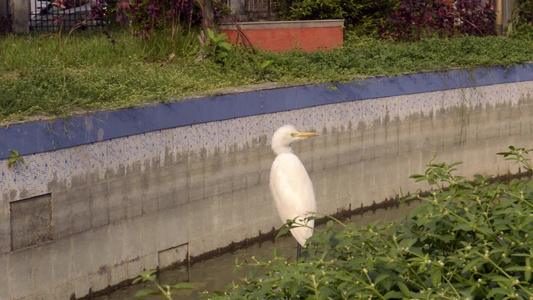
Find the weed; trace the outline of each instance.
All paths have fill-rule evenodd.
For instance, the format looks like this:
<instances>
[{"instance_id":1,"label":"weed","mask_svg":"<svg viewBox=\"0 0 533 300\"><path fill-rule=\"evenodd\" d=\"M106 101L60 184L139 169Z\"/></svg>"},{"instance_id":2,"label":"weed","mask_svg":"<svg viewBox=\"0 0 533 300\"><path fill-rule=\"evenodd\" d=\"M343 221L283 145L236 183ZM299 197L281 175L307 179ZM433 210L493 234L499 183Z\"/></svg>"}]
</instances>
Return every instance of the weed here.
<instances>
[{"instance_id":1,"label":"weed","mask_svg":"<svg viewBox=\"0 0 533 300\"><path fill-rule=\"evenodd\" d=\"M504 182L495 181L492 176L476 175L470 180L456 174L459 163L437 163L432 161L424 174L417 174L410 176L417 181L429 183L432 188L428 193L416 193L406 199L417 199L426 203L417 207L407 216L394 223L386 224L375 223L358 229L353 222L343 223L333 218L327 222L325 229L316 229L300 259L295 261L276 255L267 261L255 258L242 262L237 266L249 268L241 283L234 283L224 292L216 292L211 296L215 299L451 299L528 299L533 297L533 249L533 185L528 178ZM526 169L530 170L529 160L525 155L530 151L510 146L510 151L500 153L508 159L522 163ZM286 224L284 232L299 224Z\"/></svg>"},{"instance_id":2,"label":"weed","mask_svg":"<svg viewBox=\"0 0 533 300\"><path fill-rule=\"evenodd\" d=\"M175 292L186 289L194 289L195 287L191 284L184 282L173 285L172 286L161 284L157 281L156 274L156 270L149 271L141 272L140 276L133 281L133 284L148 282L150 282L156 286L157 290L147 289L143 289L138 291L135 295L135 297L141 297L153 295L157 295L162 296L169 300L172 300L172 292Z\"/></svg>"},{"instance_id":3,"label":"weed","mask_svg":"<svg viewBox=\"0 0 533 300\"><path fill-rule=\"evenodd\" d=\"M11 150L10 155L10 156L8 159L7 164L9 168L14 168L17 163L24 164L25 164L25 161L23 157L19 156L19 154L17 150Z\"/></svg>"},{"instance_id":4,"label":"weed","mask_svg":"<svg viewBox=\"0 0 533 300\"><path fill-rule=\"evenodd\" d=\"M206 27L205 32L207 38L206 43L201 45L201 48L204 52L207 57L213 60L218 63L222 63L226 58L228 54L232 49L231 43L226 42L228 36L224 33L220 34L216 33L210 29Z\"/></svg>"}]
</instances>

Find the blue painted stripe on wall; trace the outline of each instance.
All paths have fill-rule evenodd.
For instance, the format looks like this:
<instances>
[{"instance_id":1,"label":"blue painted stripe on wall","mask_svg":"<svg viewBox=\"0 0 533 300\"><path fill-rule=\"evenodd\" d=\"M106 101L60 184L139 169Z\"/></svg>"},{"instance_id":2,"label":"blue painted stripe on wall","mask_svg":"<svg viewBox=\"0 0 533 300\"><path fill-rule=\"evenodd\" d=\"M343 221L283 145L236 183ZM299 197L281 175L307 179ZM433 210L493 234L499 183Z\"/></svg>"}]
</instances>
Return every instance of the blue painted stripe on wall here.
<instances>
[{"instance_id":1,"label":"blue painted stripe on wall","mask_svg":"<svg viewBox=\"0 0 533 300\"><path fill-rule=\"evenodd\" d=\"M98 113L51 122L42 122L23 124L0 128L0 160L9 157L11 148L17 150L20 155L24 155L48 151L147 132L213 121L217 121L261 114L278 112L315 106L336 103L444 90L533 80L533 64L525 64L520 66L481 68L470 70L456 70L434 73L424 73L392 77L377 77L353 83L341 84L337 83L318 85L292 87L210 97L145 107Z\"/></svg>"}]
</instances>

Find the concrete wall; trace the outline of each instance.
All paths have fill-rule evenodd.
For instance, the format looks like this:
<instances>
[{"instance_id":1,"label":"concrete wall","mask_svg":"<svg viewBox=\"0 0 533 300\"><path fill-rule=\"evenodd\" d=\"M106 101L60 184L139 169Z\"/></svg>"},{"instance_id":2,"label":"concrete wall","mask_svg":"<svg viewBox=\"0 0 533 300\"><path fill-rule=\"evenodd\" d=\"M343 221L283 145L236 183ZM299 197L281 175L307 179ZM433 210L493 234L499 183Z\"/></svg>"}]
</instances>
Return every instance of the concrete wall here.
<instances>
[{"instance_id":1,"label":"concrete wall","mask_svg":"<svg viewBox=\"0 0 533 300\"><path fill-rule=\"evenodd\" d=\"M376 78L352 84L342 84L290 87L229 94L143 108L101 113L62 120L0 127L0 270L8 270L0 283L0 299L65 299L73 295L79 297L136 276L143 270L160 267L259 235L281 225L270 198L268 187L269 167L274 158L269 141L274 130L283 124L292 123L302 130L317 130L320 136L293 146L307 168L315 186L319 211L328 214L369 205L394 196L402 189L404 193L426 187L407 179L410 174L424 172L425 166L437 151L439 161L463 161L460 171L468 176L476 173L501 175L516 172L518 167L494 155L511 145L533 148L533 64L515 67L419 74L388 78ZM26 161L11 168L7 166L10 149L17 149Z\"/></svg>"}]
</instances>

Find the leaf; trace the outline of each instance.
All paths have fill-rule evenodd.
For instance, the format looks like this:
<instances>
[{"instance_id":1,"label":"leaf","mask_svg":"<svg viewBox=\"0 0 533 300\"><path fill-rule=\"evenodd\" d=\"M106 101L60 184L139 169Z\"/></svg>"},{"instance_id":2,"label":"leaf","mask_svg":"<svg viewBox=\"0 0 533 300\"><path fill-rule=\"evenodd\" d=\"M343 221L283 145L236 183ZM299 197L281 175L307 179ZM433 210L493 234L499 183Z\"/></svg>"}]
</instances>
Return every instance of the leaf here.
<instances>
[{"instance_id":1,"label":"leaf","mask_svg":"<svg viewBox=\"0 0 533 300\"><path fill-rule=\"evenodd\" d=\"M249 279L253 279L257 273L260 269L261 268L255 267L251 268L248 272L248 277Z\"/></svg>"},{"instance_id":2,"label":"leaf","mask_svg":"<svg viewBox=\"0 0 533 300\"><path fill-rule=\"evenodd\" d=\"M133 282L133 284L135 284L141 281L143 282L147 281L154 282L156 277L155 274L158 271L154 270L148 270L150 271L145 271L141 273L139 277L136 278Z\"/></svg>"},{"instance_id":3,"label":"leaf","mask_svg":"<svg viewBox=\"0 0 533 300\"><path fill-rule=\"evenodd\" d=\"M212 50L210 46L208 45L201 45L200 48L207 54L211 53Z\"/></svg>"},{"instance_id":4,"label":"leaf","mask_svg":"<svg viewBox=\"0 0 533 300\"><path fill-rule=\"evenodd\" d=\"M276 239L282 236L287 234L290 230L290 227L286 224L282 226L278 232L277 236L276 234Z\"/></svg>"},{"instance_id":5,"label":"leaf","mask_svg":"<svg viewBox=\"0 0 533 300\"><path fill-rule=\"evenodd\" d=\"M519 223L522 228L526 227L528 225L532 222L533 222L533 218L529 217L525 217L527 218L523 218L520 223Z\"/></svg>"},{"instance_id":6,"label":"leaf","mask_svg":"<svg viewBox=\"0 0 533 300\"><path fill-rule=\"evenodd\" d=\"M220 35L219 33L217 39L221 42L227 40L228 37L227 37L226 33L221 33Z\"/></svg>"},{"instance_id":7,"label":"leaf","mask_svg":"<svg viewBox=\"0 0 533 300\"><path fill-rule=\"evenodd\" d=\"M162 294L160 292L149 289L144 289L137 291L134 296L135 297L143 297L151 295L158 295Z\"/></svg>"},{"instance_id":8,"label":"leaf","mask_svg":"<svg viewBox=\"0 0 533 300\"><path fill-rule=\"evenodd\" d=\"M195 286L189 283L185 282L180 282L182 283L178 283L170 287L173 289L176 290L192 289L195 289Z\"/></svg>"},{"instance_id":9,"label":"leaf","mask_svg":"<svg viewBox=\"0 0 533 300\"><path fill-rule=\"evenodd\" d=\"M483 177L483 176L479 174L475 174L474 177L478 182L482 182L485 181L485 177Z\"/></svg>"},{"instance_id":10,"label":"leaf","mask_svg":"<svg viewBox=\"0 0 533 300\"><path fill-rule=\"evenodd\" d=\"M471 231L473 229L471 224L467 223L460 223L452 228L452 231L460 231L458 230Z\"/></svg>"},{"instance_id":11,"label":"leaf","mask_svg":"<svg viewBox=\"0 0 533 300\"><path fill-rule=\"evenodd\" d=\"M493 230L490 228L486 226L481 226L477 227L477 229L488 236L492 235L493 234L494 234Z\"/></svg>"},{"instance_id":12,"label":"leaf","mask_svg":"<svg viewBox=\"0 0 533 300\"><path fill-rule=\"evenodd\" d=\"M219 47L227 51L230 51L232 49L232 45L230 43L224 42L222 42L218 44Z\"/></svg>"},{"instance_id":13,"label":"leaf","mask_svg":"<svg viewBox=\"0 0 533 300\"><path fill-rule=\"evenodd\" d=\"M438 267L432 264L430 272L431 274L431 281L433 286L436 287L441 283L442 277L442 272L441 268Z\"/></svg>"},{"instance_id":14,"label":"leaf","mask_svg":"<svg viewBox=\"0 0 533 300\"><path fill-rule=\"evenodd\" d=\"M416 217L420 214L429 207L428 206L423 204L415 208L410 212L409 217L412 219Z\"/></svg>"},{"instance_id":15,"label":"leaf","mask_svg":"<svg viewBox=\"0 0 533 300\"><path fill-rule=\"evenodd\" d=\"M20 164L25 164L25 161L23 157L19 156L19 154L17 150L11 150L10 153L10 157L8 160L7 164L9 168L13 168L17 162L22 163Z\"/></svg>"},{"instance_id":16,"label":"leaf","mask_svg":"<svg viewBox=\"0 0 533 300\"><path fill-rule=\"evenodd\" d=\"M412 175L409 177L415 179L415 182L425 181L428 180L428 177L424 175L416 174Z\"/></svg>"},{"instance_id":17,"label":"leaf","mask_svg":"<svg viewBox=\"0 0 533 300\"><path fill-rule=\"evenodd\" d=\"M404 294L398 291L390 291L384 295L384 298L387 299L400 299L404 297Z\"/></svg>"},{"instance_id":18,"label":"leaf","mask_svg":"<svg viewBox=\"0 0 533 300\"><path fill-rule=\"evenodd\" d=\"M293 297L297 295L299 286L297 282L295 281L291 281L289 284L289 294Z\"/></svg>"},{"instance_id":19,"label":"leaf","mask_svg":"<svg viewBox=\"0 0 533 300\"><path fill-rule=\"evenodd\" d=\"M375 286L376 285L379 284L382 280L387 279L390 275L386 273L382 273L378 275L374 281Z\"/></svg>"},{"instance_id":20,"label":"leaf","mask_svg":"<svg viewBox=\"0 0 533 300\"><path fill-rule=\"evenodd\" d=\"M505 296L514 294L513 290L509 289L501 288L492 288L488 294L486 296L487 299L491 298L496 295L498 295L500 294Z\"/></svg>"},{"instance_id":21,"label":"leaf","mask_svg":"<svg viewBox=\"0 0 533 300\"><path fill-rule=\"evenodd\" d=\"M260 66L260 68L264 70L265 69L274 62L271 60L267 60L263 62L262 62Z\"/></svg>"},{"instance_id":22,"label":"leaf","mask_svg":"<svg viewBox=\"0 0 533 300\"><path fill-rule=\"evenodd\" d=\"M409 297L410 296L410 292L409 289L406 284L402 282L398 282L397 285L402 293L405 297Z\"/></svg>"},{"instance_id":23,"label":"leaf","mask_svg":"<svg viewBox=\"0 0 533 300\"><path fill-rule=\"evenodd\" d=\"M465 272L470 272L470 271L474 266L479 269L480 269L485 262L486 262L485 259L481 258L477 258L470 261L470 262L463 267L462 271Z\"/></svg>"},{"instance_id":24,"label":"leaf","mask_svg":"<svg viewBox=\"0 0 533 300\"><path fill-rule=\"evenodd\" d=\"M509 278L502 276L497 275L490 277L491 282L492 281L497 282L504 285L504 286L511 287L513 286L513 280Z\"/></svg>"},{"instance_id":25,"label":"leaf","mask_svg":"<svg viewBox=\"0 0 533 300\"><path fill-rule=\"evenodd\" d=\"M205 32L207 37L208 37L210 41L214 41L215 39L215 35L213 31L211 29L207 28L206 28Z\"/></svg>"}]
</instances>

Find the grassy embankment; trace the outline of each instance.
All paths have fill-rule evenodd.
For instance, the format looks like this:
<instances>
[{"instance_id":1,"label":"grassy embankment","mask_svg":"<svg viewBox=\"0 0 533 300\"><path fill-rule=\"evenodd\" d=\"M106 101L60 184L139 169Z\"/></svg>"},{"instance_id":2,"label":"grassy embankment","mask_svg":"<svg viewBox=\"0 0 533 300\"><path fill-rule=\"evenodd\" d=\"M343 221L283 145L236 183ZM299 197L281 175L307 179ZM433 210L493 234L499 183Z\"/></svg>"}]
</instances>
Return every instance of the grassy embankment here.
<instances>
[{"instance_id":1,"label":"grassy embankment","mask_svg":"<svg viewBox=\"0 0 533 300\"><path fill-rule=\"evenodd\" d=\"M170 32L161 32L148 41L135 37L128 31L116 31L107 36L100 31L88 33L6 36L0 38L0 122L13 121L34 116L66 117L71 113L103 108L112 109L136 106L149 102L184 98L196 94L211 94L226 88L272 81L282 84L296 83L348 81L376 75L394 75L423 71L501 65L510 65L533 61L533 41L494 37L481 38L473 37L463 37L452 39L428 39L412 43L387 42L355 37L348 34L343 48L328 52L299 53L295 52L278 54L264 53L253 55L242 49L231 51L224 61L216 63L208 59L202 59L197 55L200 48L195 31L172 38ZM267 68L260 65L267 60L273 61Z\"/></svg>"}]
</instances>

